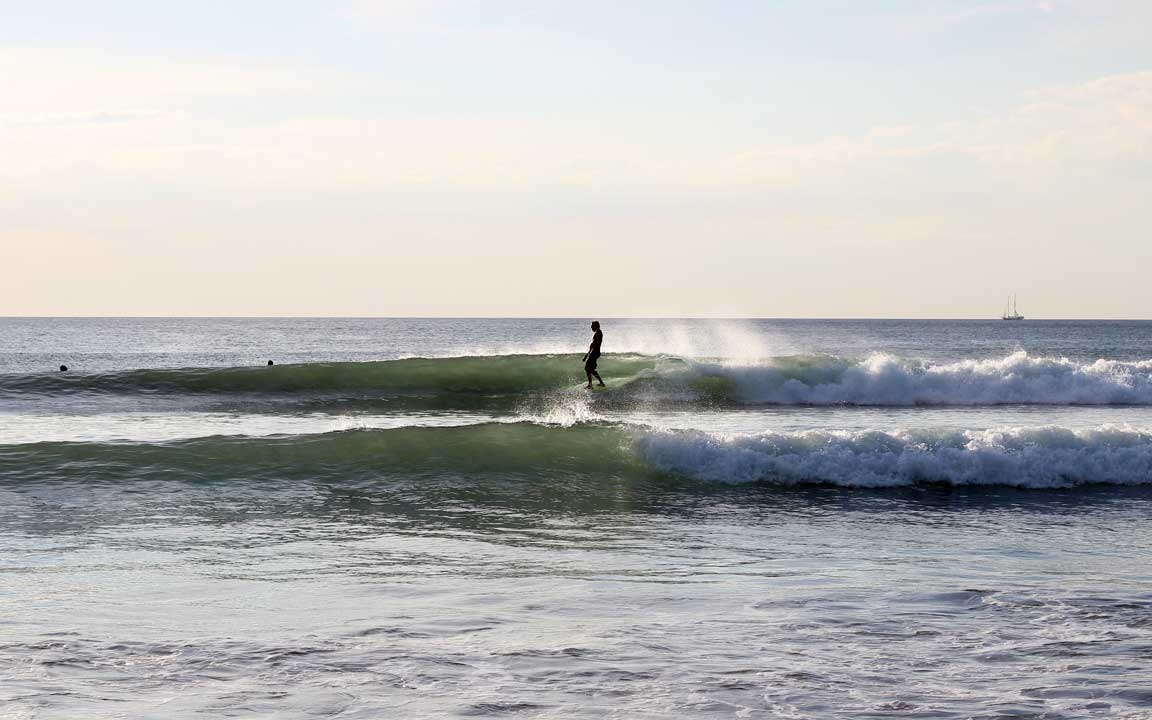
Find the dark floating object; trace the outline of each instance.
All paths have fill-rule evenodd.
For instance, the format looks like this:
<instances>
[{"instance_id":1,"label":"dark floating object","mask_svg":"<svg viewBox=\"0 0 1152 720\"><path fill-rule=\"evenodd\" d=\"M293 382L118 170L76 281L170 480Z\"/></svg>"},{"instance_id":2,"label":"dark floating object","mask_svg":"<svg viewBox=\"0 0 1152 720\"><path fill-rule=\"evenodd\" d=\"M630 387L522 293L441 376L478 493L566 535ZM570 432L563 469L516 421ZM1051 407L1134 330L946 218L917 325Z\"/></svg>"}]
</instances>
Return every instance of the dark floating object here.
<instances>
[{"instance_id":1,"label":"dark floating object","mask_svg":"<svg viewBox=\"0 0 1152 720\"><path fill-rule=\"evenodd\" d=\"M59 371L61 372L65 372L69 371L67 366L63 364L59 366Z\"/></svg>"},{"instance_id":2,"label":"dark floating object","mask_svg":"<svg viewBox=\"0 0 1152 720\"><path fill-rule=\"evenodd\" d=\"M274 364L273 360L268 360L267 362L267 366L273 366Z\"/></svg>"}]
</instances>

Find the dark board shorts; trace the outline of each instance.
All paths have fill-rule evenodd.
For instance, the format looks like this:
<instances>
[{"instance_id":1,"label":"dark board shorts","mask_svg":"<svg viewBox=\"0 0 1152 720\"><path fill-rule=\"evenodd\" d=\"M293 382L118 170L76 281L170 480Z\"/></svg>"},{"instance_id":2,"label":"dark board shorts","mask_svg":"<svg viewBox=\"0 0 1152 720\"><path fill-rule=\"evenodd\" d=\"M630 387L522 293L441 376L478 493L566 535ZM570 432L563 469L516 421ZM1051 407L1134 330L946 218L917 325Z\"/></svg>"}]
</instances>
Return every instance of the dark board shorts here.
<instances>
[{"instance_id":1,"label":"dark board shorts","mask_svg":"<svg viewBox=\"0 0 1152 720\"><path fill-rule=\"evenodd\" d=\"M588 355L588 358L585 363L585 372L594 372L597 368L597 362L599 354Z\"/></svg>"}]
</instances>

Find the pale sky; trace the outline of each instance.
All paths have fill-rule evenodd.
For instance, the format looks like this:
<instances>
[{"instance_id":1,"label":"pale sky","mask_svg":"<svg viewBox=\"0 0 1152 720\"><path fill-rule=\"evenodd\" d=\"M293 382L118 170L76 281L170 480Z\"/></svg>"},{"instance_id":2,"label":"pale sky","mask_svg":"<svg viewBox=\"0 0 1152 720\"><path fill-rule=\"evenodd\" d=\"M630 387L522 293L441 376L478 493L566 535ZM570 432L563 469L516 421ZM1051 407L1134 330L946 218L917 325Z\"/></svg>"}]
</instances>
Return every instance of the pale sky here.
<instances>
[{"instance_id":1,"label":"pale sky","mask_svg":"<svg viewBox=\"0 0 1152 720\"><path fill-rule=\"evenodd\" d=\"M343 0L313 1L0 0L0 315L316 315L860 317L991 317L1012 291L1029 317L1152 318L1152 2L1145 0L806 0L687 2L676 0Z\"/></svg>"}]
</instances>

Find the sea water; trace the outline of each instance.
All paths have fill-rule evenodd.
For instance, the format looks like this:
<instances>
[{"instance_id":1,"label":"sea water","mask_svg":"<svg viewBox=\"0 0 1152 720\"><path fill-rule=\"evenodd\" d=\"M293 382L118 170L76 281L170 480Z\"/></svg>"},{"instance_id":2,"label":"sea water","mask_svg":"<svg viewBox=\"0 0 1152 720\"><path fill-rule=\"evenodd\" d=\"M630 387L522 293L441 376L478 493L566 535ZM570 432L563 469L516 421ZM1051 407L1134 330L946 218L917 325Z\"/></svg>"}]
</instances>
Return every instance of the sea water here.
<instances>
[{"instance_id":1,"label":"sea water","mask_svg":"<svg viewBox=\"0 0 1152 720\"><path fill-rule=\"evenodd\" d=\"M276 319L0 319L0 718L384 717L651 718L1150 718L1152 699L1152 322L738 321L602 320L605 336L600 368L608 389L585 391L581 357L590 340L589 320Z\"/></svg>"}]
</instances>

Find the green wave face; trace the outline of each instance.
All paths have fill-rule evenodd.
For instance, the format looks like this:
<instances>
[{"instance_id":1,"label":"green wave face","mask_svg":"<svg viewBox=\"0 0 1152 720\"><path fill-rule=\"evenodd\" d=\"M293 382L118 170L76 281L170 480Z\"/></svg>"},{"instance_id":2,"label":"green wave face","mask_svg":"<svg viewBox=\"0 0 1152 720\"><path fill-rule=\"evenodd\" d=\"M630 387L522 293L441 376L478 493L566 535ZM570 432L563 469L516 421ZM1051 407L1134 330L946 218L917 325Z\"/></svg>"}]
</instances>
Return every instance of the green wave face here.
<instances>
[{"instance_id":1,"label":"green wave face","mask_svg":"<svg viewBox=\"0 0 1152 720\"><path fill-rule=\"evenodd\" d=\"M0 392L54 394L84 392L128 393L232 393L277 394L419 392L431 393L519 393L548 390L574 385L586 380L580 355L510 355L489 357L419 358L374 362L327 363L245 368L207 368L140 370L103 374L61 373L0 377ZM602 357L600 375L617 385L657 366L658 358L630 355Z\"/></svg>"},{"instance_id":2,"label":"green wave face","mask_svg":"<svg viewBox=\"0 0 1152 720\"><path fill-rule=\"evenodd\" d=\"M104 374L64 373L0 376L0 395L36 397L107 394L174 399L200 397L212 402L225 401L295 403L308 410L347 409L359 403L402 411L464 409L510 412L526 400L546 399L557 391L577 389L586 382L581 355L517 355L406 359L372 362L324 363L259 367L136 370ZM604 407L631 406L637 403L699 406L741 404L749 387L778 388L789 382L809 383L839 376L849 364L843 360L814 357L779 357L764 365L741 367L669 357L621 354L602 356L598 369L610 392L596 394L595 401Z\"/></svg>"},{"instance_id":3,"label":"green wave face","mask_svg":"<svg viewBox=\"0 0 1152 720\"><path fill-rule=\"evenodd\" d=\"M119 482L137 480L219 481L238 480L305 480L337 482L341 484L396 479L410 480L430 477L575 478L634 476L648 472L630 448L630 436L618 427L591 425L560 429L528 423L491 423L456 427L412 427L383 430L353 430L289 437L213 437L162 444L41 443L0 447L0 478L9 481Z\"/></svg>"}]
</instances>

